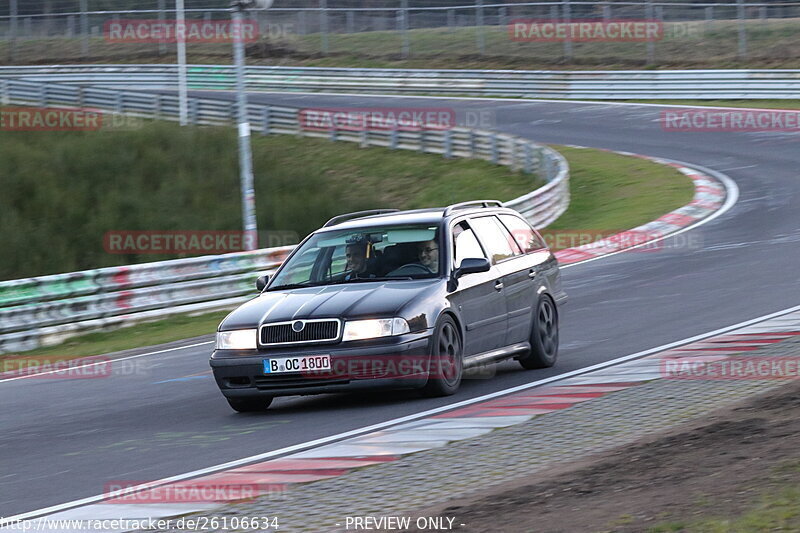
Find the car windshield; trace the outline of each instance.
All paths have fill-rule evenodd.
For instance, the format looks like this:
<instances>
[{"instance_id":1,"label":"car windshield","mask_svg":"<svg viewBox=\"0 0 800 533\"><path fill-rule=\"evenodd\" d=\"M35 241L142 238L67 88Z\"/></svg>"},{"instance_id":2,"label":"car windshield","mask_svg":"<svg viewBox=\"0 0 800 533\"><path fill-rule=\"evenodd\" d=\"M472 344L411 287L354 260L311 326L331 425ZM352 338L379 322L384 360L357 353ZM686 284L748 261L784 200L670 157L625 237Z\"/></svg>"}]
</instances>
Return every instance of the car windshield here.
<instances>
[{"instance_id":1,"label":"car windshield","mask_svg":"<svg viewBox=\"0 0 800 533\"><path fill-rule=\"evenodd\" d=\"M282 268L270 285L269 290L367 281L420 279L438 277L440 269L438 228L434 225L403 225L387 227L370 227L337 231L327 231L316 234L303 243Z\"/></svg>"}]
</instances>

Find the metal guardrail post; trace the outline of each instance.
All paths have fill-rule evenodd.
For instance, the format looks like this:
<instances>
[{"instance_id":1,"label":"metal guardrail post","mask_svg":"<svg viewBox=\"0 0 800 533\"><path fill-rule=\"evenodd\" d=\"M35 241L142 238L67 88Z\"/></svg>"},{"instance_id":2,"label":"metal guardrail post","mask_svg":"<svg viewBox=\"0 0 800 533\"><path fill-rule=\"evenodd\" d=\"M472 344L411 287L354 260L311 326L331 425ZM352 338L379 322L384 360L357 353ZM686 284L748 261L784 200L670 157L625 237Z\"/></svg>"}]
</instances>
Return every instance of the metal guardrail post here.
<instances>
[{"instance_id":1,"label":"metal guardrail post","mask_svg":"<svg viewBox=\"0 0 800 533\"><path fill-rule=\"evenodd\" d=\"M329 28L328 21L327 0L320 0L320 21L321 43L321 52L326 55L329 53L329 34L328 36Z\"/></svg>"},{"instance_id":2,"label":"metal guardrail post","mask_svg":"<svg viewBox=\"0 0 800 533\"><path fill-rule=\"evenodd\" d=\"M496 133L492 132L490 136L490 144L491 162L494 164L499 164L499 158L497 138Z\"/></svg>"},{"instance_id":3,"label":"metal guardrail post","mask_svg":"<svg viewBox=\"0 0 800 533\"><path fill-rule=\"evenodd\" d=\"M444 145L443 156L448 159L452 158L452 130L446 130L444 134Z\"/></svg>"},{"instance_id":4,"label":"metal guardrail post","mask_svg":"<svg viewBox=\"0 0 800 533\"><path fill-rule=\"evenodd\" d=\"M524 165L523 170L525 174L532 174L532 149L530 143L526 141L524 145Z\"/></svg>"},{"instance_id":5,"label":"metal guardrail post","mask_svg":"<svg viewBox=\"0 0 800 533\"><path fill-rule=\"evenodd\" d=\"M10 82L7 80L0 80L0 105L9 105L10 102L9 85Z\"/></svg>"},{"instance_id":6,"label":"metal guardrail post","mask_svg":"<svg viewBox=\"0 0 800 533\"><path fill-rule=\"evenodd\" d=\"M739 59L746 59L748 51L747 50L747 41L744 0L737 0L738 37L738 55Z\"/></svg>"},{"instance_id":7,"label":"metal guardrail post","mask_svg":"<svg viewBox=\"0 0 800 533\"><path fill-rule=\"evenodd\" d=\"M188 99L188 120L189 124L197 125L199 118L198 116L199 112L199 103L196 98Z\"/></svg>"},{"instance_id":8,"label":"metal guardrail post","mask_svg":"<svg viewBox=\"0 0 800 533\"><path fill-rule=\"evenodd\" d=\"M40 107L46 107L48 102L48 85L44 84L40 87L39 95L39 99Z\"/></svg>"},{"instance_id":9,"label":"metal guardrail post","mask_svg":"<svg viewBox=\"0 0 800 533\"><path fill-rule=\"evenodd\" d=\"M564 53L564 59L568 61L572 60L573 56L573 45L571 37L568 33L563 43ZM571 9L570 0L563 0L563 19L564 23L569 24L571 23Z\"/></svg>"},{"instance_id":10,"label":"metal guardrail post","mask_svg":"<svg viewBox=\"0 0 800 533\"><path fill-rule=\"evenodd\" d=\"M421 153L425 153L426 149L426 130L422 129L418 131L418 135L419 151Z\"/></svg>"},{"instance_id":11,"label":"metal guardrail post","mask_svg":"<svg viewBox=\"0 0 800 533\"><path fill-rule=\"evenodd\" d=\"M89 38L90 32L88 14L88 0L80 0L81 42L81 54L82 58L87 58L89 54Z\"/></svg>"},{"instance_id":12,"label":"metal guardrail post","mask_svg":"<svg viewBox=\"0 0 800 533\"><path fill-rule=\"evenodd\" d=\"M369 129L365 128L361 130L361 138L360 145L363 149L364 148L369 146Z\"/></svg>"},{"instance_id":13,"label":"metal guardrail post","mask_svg":"<svg viewBox=\"0 0 800 533\"><path fill-rule=\"evenodd\" d=\"M394 128L391 130L390 141L390 148L393 149L397 149L398 147L398 132L396 127L392 127Z\"/></svg>"},{"instance_id":14,"label":"metal guardrail post","mask_svg":"<svg viewBox=\"0 0 800 533\"><path fill-rule=\"evenodd\" d=\"M271 111L269 106L264 106L262 109L262 125L261 134L265 136L270 134L270 129Z\"/></svg>"},{"instance_id":15,"label":"metal guardrail post","mask_svg":"<svg viewBox=\"0 0 800 533\"><path fill-rule=\"evenodd\" d=\"M115 112L120 114L124 113L124 94L126 93L119 92L116 94L115 103Z\"/></svg>"},{"instance_id":16,"label":"metal guardrail post","mask_svg":"<svg viewBox=\"0 0 800 533\"><path fill-rule=\"evenodd\" d=\"M469 143L470 157L475 159L477 150L476 149L476 136L474 130L470 130L469 133Z\"/></svg>"},{"instance_id":17,"label":"metal guardrail post","mask_svg":"<svg viewBox=\"0 0 800 533\"><path fill-rule=\"evenodd\" d=\"M485 55L485 45L484 22L484 15L483 0L476 0L476 25L477 47L479 55Z\"/></svg>"},{"instance_id":18,"label":"metal guardrail post","mask_svg":"<svg viewBox=\"0 0 800 533\"><path fill-rule=\"evenodd\" d=\"M337 131L336 127L334 122L334 124L332 124L330 129L329 132L329 140L333 142L337 141Z\"/></svg>"},{"instance_id":19,"label":"metal guardrail post","mask_svg":"<svg viewBox=\"0 0 800 533\"><path fill-rule=\"evenodd\" d=\"M77 97L76 95L77 101L77 105L82 108L85 107L85 87L81 86L77 88Z\"/></svg>"}]
</instances>

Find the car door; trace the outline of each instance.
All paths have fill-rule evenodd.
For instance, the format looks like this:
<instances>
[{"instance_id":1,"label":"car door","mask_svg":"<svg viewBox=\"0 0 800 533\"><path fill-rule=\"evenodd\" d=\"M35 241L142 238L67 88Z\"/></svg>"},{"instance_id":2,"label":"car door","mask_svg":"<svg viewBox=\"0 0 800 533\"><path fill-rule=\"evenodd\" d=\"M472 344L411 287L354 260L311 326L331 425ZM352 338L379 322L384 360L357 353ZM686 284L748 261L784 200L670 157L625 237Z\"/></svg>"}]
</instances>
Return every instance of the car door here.
<instances>
[{"instance_id":1,"label":"car door","mask_svg":"<svg viewBox=\"0 0 800 533\"><path fill-rule=\"evenodd\" d=\"M513 242L520 255L507 262L505 274L508 281L506 289L508 312L508 330L507 345L527 341L530 335L530 330L534 308L537 304L540 290L548 285L548 278L551 274L552 266L557 266L544 242L525 220L514 215L501 214L497 217L502 224L505 233Z\"/></svg>"},{"instance_id":2,"label":"car door","mask_svg":"<svg viewBox=\"0 0 800 533\"><path fill-rule=\"evenodd\" d=\"M450 294L450 300L461 316L465 330L464 355L472 355L496 349L502 346L505 340L506 320L506 302L501 290L496 287L498 275L497 267L492 267L490 271L463 275L457 281L457 288ZM450 232L451 260L451 269L455 269L465 258L488 258L485 250L467 221L462 221L453 225Z\"/></svg>"}]
</instances>

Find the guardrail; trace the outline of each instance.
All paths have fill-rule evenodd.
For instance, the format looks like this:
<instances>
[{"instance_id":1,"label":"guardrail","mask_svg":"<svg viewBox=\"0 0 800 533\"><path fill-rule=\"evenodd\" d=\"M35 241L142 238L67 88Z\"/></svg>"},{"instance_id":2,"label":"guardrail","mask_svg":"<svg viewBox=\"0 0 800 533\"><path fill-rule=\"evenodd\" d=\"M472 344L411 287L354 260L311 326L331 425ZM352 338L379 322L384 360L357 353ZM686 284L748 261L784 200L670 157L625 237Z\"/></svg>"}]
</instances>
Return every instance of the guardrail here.
<instances>
[{"instance_id":1,"label":"guardrail","mask_svg":"<svg viewBox=\"0 0 800 533\"><path fill-rule=\"evenodd\" d=\"M283 247L247 252L100 269L50 276L0 282L0 353L30 349L59 342L64 338L84 331L121 325L183 312L199 312L231 307L252 296L254 273L268 271L278 266L293 247ZM263 134L285 133L359 143L363 146L377 146L440 154L446 157L466 157L482 159L538 175L548 182L544 187L505 204L518 210L537 226L544 227L565 211L569 202L568 166L563 157L552 149L515 136L463 128L404 131L330 129L326 131L307 130L303 126L299 109L264 105L249 105L248 112L251 125ZM95 87L85 87L0 78L0 99L3 105L31 105L41 107L77 107L141 117L176 120L178 115L178 97ZM189 102L189 121L198 124L223 125L232 123L237 111L233 101L191 98Z\"/></svg>"},{"instance_id":2,"label":"guardrail","mask_svg":"<svg viewBox=\"0 0 800 533\"><path fill-rule=\"evenodd\" d=\"M461 70L394 69L351 69L341 68L248 66L246 72L246 86L249 91L354 92L368 94L416 94L461 95L570 99L726 99L795 99L800 91L800 70L755 70L561 71ZM174 88L177 83L177 65L76 65L72 66L0 67L0 76L71 85L92 85L122 88ZM187 68L190 89L203 90L232 90L235 82L233 66L192 65Z\"/></svg>"}]
</instances>

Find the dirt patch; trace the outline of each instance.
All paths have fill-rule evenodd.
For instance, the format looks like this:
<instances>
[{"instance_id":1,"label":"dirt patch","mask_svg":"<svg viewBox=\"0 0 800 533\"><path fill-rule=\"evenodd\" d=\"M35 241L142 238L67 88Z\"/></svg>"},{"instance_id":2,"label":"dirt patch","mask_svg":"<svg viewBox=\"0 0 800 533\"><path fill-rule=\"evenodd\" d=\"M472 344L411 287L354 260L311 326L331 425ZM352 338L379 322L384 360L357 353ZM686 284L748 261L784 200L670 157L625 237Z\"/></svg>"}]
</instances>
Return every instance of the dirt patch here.
<instances>
[{"instance_id":1,"label":"dirt patch","mask_svg":"<svg viewBox=\"0 0 800 533\"><path fill-rule=\"evenodd\" d=\"M792 382L777 390L712 413L701 420L686 424L618 449L588 458L582 462L541 472L468 499L414 512L416 516L454 516L464 531L542 532L587 531L640 532L662 523L690 522L699 518L737 516L759 502L760 495L798 483L800 476L800 419L796 416L800 401L800 382Z\"/></svg>"}]
</instances>

